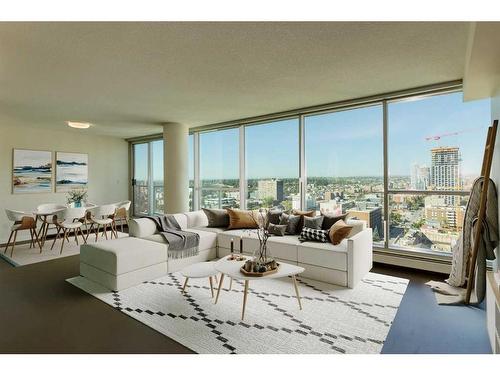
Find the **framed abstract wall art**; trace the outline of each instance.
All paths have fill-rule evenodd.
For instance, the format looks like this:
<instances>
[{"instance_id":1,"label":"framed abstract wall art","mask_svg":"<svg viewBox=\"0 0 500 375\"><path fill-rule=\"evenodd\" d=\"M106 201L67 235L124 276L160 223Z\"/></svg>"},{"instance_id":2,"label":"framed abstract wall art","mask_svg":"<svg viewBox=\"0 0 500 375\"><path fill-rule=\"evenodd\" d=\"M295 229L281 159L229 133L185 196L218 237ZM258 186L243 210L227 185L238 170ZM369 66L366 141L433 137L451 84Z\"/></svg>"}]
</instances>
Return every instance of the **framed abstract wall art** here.
<instances>
[{"instance_id":1,"label":"framed abstract wall art","mask_svg":"<svg viewBox=\"0 0 500 375\"><path fill-rule=\"evenodd\" d=\"M88 182L88 154L64 152L56 152L56 192L67 192L74 189L80 189L87 188Z\"/></svg>"},{"instance_id":2,"label":"framed abstract wall art","mask_svg":"<svg viewBox=\"0 0 500 375\"><path fill-rule=\"evenodd\" d=\"M18 149L13 149L13 156L12 191L14 194L23 193L50 193L52 190L52 151L46 151Z\"/></svg>"}]
</instances>

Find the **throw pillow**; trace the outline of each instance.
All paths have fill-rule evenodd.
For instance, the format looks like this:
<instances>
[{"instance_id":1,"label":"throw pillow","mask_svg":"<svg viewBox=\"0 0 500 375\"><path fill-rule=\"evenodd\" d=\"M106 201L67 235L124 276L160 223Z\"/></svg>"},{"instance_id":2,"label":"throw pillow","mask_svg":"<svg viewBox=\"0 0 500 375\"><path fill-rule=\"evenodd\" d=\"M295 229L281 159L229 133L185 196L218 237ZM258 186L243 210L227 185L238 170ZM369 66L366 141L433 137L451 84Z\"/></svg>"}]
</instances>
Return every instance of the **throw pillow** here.
<instances>
[{"instance_id":1,"label":"throw pillow","mask_svg":"<svg viewBox=\"0 0 500 375\"><path fill-rule=\"evenodd\" d=\"M309 241L324 242L328 242L329 238L328 235L328 231L320 229L315 229L304 227L298 239L300 242Z\"/></svg>"},{"instance_id":2,"label":"throw pillow","mask_svg":"<svg viewBox=\"0 0 500 375\"><path fill-rule=\"evenodd\" d=\"M340 242L348 236L350 232L353 227L349 225L348 225L342 220L338 220L330 229L328 235L329 233L329 237L332 244L336 245L340 244Z\"/></svg>"},{"instance_id":3,"label":"throw pillow","mask_svg":"<svg viewBox=\"0 0 500 375\"><path fill-rule=\"evenodd\" d=\"M226 209L229 216L229 225L228 229L254 229L258 228L258 217L254 211L241 210L237 209L230 209Z\"/></svg>"},{"instance_id":4,"label":"throw pillow","mask_svg":"<svg viewBox=\"0 0 500 375\"><path fill-rule=\"evenodd\" d=\"M321 216L312 217L305 216L303 217L304 221L304 227L314 229L322 229L322 225L324 218L325 217Z\"/></svg>"},{"instance_id":5,"label":"throw pillow","mask_svg":"<svg viewBox=\"0 0 500 375\"><path fill-rule=\"evenodd\" d=\"M282 225L270 223L268 226L268 229L269 233L278 236L284 236L286 232L287 226L288 225Z\"/></svg>"},{"instance_id":6,"label":"throw pillow","mask_svg":"<svg viewBox=\"0 0 500 375\"><path fill-rule=\"evenodd\" d=\"M271 225L272 224L278 225L280 220L281 214L284 212L280 210L269 210L268 213L268 221Z\"/></svg>"},{"instance_id":7,"label":"throw pillow","mask_svg":"<svg viewBox=\"0 0 500 375\"><path fill-rule=\"evenodd\" d=\"M214 228L218 228L222 227L227 228L229 225L229 216L226 210L222 209L210 209L202 208L207 217L208 221L208 227Z\"/></svg>"},{"instance_id":8,"label":"throw pillow","mask_svg":"<svg viewBox=\"0 0 500 375\"><path fill-rule=\"evenodd\" d=\"M279 224L282 225L287 225L286 234L296 234L296 229L300 219L300 216L291 215L283 213L280 218L280 220Z\"/></svg>"},{"instance_id":9,"label":"throw pillow","mask_svg":"<svg viewBox=\"0 0 500 375\"><path fill-rule=\"evenodd\" d=\"M292 212L293 215L299 215L300 218L299 223L296 229L296 234L300 234L304 225L304 216L313 217L315 216L315 210L307 211L303 211L294 209Z\"/></svg>"},{"instance_id":10,"label":"throw pillow","mask_svg":"<svg viewBox=\"0 0 500 375\"><path fill-rule=\"evenodd\" d=\"M322 225L322 229L325 230L329 230L337 221L341 220L345 220L348 214L348 213L340 215L335 215L323 214L322 212L322 216L324 217Z\"/></svg>"}]
</instances>

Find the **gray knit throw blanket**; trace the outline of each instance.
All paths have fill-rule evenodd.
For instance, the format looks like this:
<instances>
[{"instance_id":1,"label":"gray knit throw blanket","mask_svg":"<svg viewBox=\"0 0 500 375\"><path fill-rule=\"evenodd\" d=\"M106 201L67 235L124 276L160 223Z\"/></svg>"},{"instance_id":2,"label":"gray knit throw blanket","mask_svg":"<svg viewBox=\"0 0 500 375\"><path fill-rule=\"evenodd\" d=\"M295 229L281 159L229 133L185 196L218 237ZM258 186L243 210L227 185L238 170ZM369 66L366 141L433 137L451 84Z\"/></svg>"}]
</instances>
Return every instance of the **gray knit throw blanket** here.
<instances>
[{"instance_id":1,"label":"gray knit throw blanket","mask_svg":"<svg viewBox=\"0 0 500 375\"><path fill-rule=\"evenodd\" d=\"M164 238L169 245L168 248L168 259L178 259L199 255L199 234L182 230L176 219L173 215L165 215L163 216L148 216L148 218L154 221L158 231Z\"/></svg>"}]
</instances>

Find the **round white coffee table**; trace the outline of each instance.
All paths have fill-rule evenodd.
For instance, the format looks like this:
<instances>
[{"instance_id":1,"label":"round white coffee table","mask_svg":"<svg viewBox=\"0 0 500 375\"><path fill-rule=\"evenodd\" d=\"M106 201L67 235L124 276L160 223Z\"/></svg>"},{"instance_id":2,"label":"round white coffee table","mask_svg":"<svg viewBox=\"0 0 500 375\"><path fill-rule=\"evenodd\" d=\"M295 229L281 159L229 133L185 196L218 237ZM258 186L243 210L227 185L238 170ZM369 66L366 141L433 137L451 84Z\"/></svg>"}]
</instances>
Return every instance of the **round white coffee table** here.
<instances>
[{"instance_id":1,"label":"round white coffee table","mask_svg":"<svg viewBox=\"0 0 500 375\"><path fill-rule=\"evenodd\" d=\"M304 268L297 266L281 262L277 272L263 276L247 276L241 273L240 269L245 262L246 261L231 261L227 260L227 256L214 263L216 271L220 272L221 276L215 301L215 305L218 301L222 285L225 275L235 279L244 280L244 288L242 312L241 319L244 320L245 310L247 298L249 282L251 280L276 279L291 276L300 310L302 310L302 308L296 276L304 271Z\"/></svg>"},{"instance_id":2,"label":"round white coffee table","mask_svg":"<svg viewBox=\"0 0 500 375\"><path fill-rule=\"evenodd\" d=\"M184 293L185 289L190 278L208 278L210 286L212 297L214 297L213 284L212 276L213 278L214 276L217 283L217 275L218 271L214 268L215 262L202 262L196 263L191 265L184 268L180 271L181 275L185 277L185 281L182 289L182 293Z\"/></svg>"}]
</instances>

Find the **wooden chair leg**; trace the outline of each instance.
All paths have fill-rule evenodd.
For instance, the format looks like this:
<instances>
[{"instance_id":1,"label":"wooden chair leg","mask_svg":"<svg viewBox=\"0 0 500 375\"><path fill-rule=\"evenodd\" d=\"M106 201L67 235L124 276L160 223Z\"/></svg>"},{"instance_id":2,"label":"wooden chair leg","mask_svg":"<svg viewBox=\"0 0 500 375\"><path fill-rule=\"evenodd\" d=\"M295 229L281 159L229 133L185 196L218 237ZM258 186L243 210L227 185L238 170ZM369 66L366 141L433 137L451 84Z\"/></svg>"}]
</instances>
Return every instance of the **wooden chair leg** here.
<instances>
[{"instance_id":1,"label":"wooden chair leg","mask_svg":"<svg viewBox=\"0 0 500 375\"><path fill-rule=\"evenodd\" d=\"M95 235L96 237L95 242L99 241L98 240L98 236L99 230L100 225L98 223L97 226L93 229L95 229Z\"/></svg>"},{"instance_id":2,"label":"wooden chair leg","mask_svg":"<svg viewBox=\"0 0 500 375\"><path fill-rule=\"evenodd\" d=\"M51 247L51 250L53 250L55 244L57 239L59 239L60 235L61 227L58 227L57 230L57 232Z\"/></svg>"},{"instance_id":3,"label":"wooden chair leg","mask_svg":"<svg viewBox=\"0 0 500 375\"><path fill-rule=\"evenodd\" d=\"M17 234L18 231L16 230L15 232L13 241L11 251L11 256L12 258L13 254L16 242Z\"/></svg>"},{"instance_id":4,"label":"wooden chair leg","mask_svg":"<svg viewBox=\"0 0 500 375\"><path fill-rule=\"evenodd\" d=\"M35 239L40 249L40 253L42 253L42 246L39 239L38 235L36 231L36 228L33 229Z\"/></svg>"},{"instance_id":5,"label":"wooden chair leg","mask_svg":"<svg viewBox=\"0 0 500 375\"><path fill-rule=\"evenodd\" d=\"M14 233L14 231L11 231L8 241L5 247L4 253L6 253L10 244L10 242Z\"/></svg>"},{"instance_id":6,"label":"wooden chair leg","mask_svg":"<svg viewBox=\"0 0 500 375\"><path fill-rule=\"evenodd\" d=\"M107 229L108 224L105 224L104 227L104 231L105 239L108 240Z\"/></svg>"},{"instance_id":7,"label":"wooden chair leg","mask_svg":"<svg viewBox=\"0 0 500 375\"><path fill-rule=\"evenodd\" d=\"M82 239L85 245L87 243L86 239L82 231L81 227L77 229L79 230L79 231Z\"/></svg>"},{"instance_id":8,"label":"wooden chair leg","mask_svg":"<svg viewBox=\"0 0 500 375\"><path fill-rule=\"evenodd\" d=\"M73 231L75 239L77 245L79 246L78 238L77 233L77 232L76 228L73 228Z\"/></svg>"},{"instance_id":9,"label":"wooden chair leg","mask_svg":"<svg viewBox=\"0 0 500 375\"><path fill-rule=\"evenodd\" d=\"M65 228L63 228L63 238L61 244L60 255L62 254L65 241L66 241L68 236L67 237L68 230Z\"/></svg>"},{"instance_id":10,"label":"wooden chair leg","mask_svg":"<svg viewBox=\"0 0 500 375\"><path fill-rule=\"evenodd\" d=\"M31 249L33 247L34 243L34 239L32 229L30 228L29 230L31 239L30 241L30 245L29 249Z\"/></svg>"}]
</instances>

